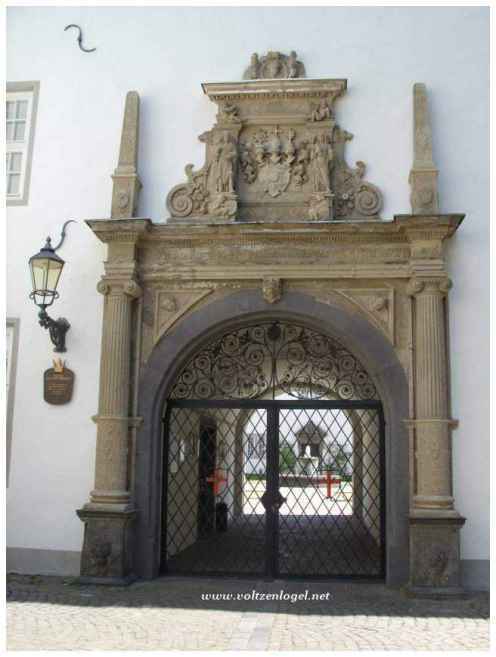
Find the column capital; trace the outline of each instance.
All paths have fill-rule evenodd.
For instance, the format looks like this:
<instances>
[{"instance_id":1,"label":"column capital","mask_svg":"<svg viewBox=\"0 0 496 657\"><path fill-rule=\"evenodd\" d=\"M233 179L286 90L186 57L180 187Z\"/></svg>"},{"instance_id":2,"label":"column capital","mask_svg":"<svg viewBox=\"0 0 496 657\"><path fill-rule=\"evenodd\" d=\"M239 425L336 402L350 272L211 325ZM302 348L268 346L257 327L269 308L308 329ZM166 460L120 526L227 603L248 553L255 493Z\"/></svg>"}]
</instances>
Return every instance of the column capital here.
<instances>
[{"instance_id":1,"label":"column capital","mask_svg":"<svg viewBox=\"0 0 496 657\"><path fill-rule=\"evenodd\" d=\"M453 284L452 280L448 277L434 278L413 277L409 281L406 289L407 295L413 297L421 295L439 295L443 296L447 295Z\"/></svg>"},{"instance_id":2,"label":"column capital","mask_svg":"<svg viewBox=\"0 0 496 657\"><path fill-rule=\"evenodd\" d=\"M138 298L142 295L142 288L134 279L120 280L111 280L103 277L97 284L96 288L98 292L105 296L108 295L118 296L123 295L133 298L133 299Z\"/></svg>"},{"instance_id":3,"label":"column capital","mask_svg":"<svg viewBox=\"0 0 496 657\"><path fill-rule=\"evenodd\" d=\"M142 289L138 283L134 279L130 279L124 283L123 289L123 293L128 296L134 299L139 298L142 294Z\"/></svg>"}]
</instances>

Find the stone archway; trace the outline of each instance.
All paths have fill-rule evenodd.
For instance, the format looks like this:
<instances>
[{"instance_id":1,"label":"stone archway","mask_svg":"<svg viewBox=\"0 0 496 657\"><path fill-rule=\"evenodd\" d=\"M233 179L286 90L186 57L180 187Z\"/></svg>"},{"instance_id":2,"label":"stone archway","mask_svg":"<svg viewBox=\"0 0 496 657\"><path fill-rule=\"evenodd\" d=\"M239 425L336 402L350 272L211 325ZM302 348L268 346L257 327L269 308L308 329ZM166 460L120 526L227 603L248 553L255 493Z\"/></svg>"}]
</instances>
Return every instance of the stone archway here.
<instances>
[{"instance_id":1,"label":"stone archway","mask_svg":"<svg viewBox=\"0 0 496 657\"><path fill-rule=\"evenodd\" d=\"M392 585L404 584L408 579L409 547L408 515L409 501L408 432L402 420L408 415L408 387L405 375L394 351L384 336L359 315L346 312L342 307L319 303L311 296L299 293L286 293L276 308L268 304L257 291L244 291L203 307L163 337L152 353L140 383L140 407L143 423L138 432L137 441L135 481L135 499L138 510L135 532L135 567L137 574L146 577L156 577L159 567L159 544L162 458L161 437L162 408L178 369L205 340L211 339L229 327L259 318L279 318L296 319L337 339L360 359L372 377L383 402L386 421L386 487L396 492L389 500L386 511L387 553L387 582Z\"/></svg>"},{"instance_id":2,"label":"stone archway","mask_svg":"<svg viewBox=\"0 0 496 657\"><path fill-rule=\"evenodd\" d=\"M410 176L412 213L381 220L382 192L364 178L366 166L361 159L353 169L345 159L346 144L352 136L337 123L335 101L346 91L346 79L298 79L304 70L293 61L291 78L259 80L255 69L242 82L203 84L204 93L218 106L217 123L199 138L205 145L205 166L195 172L193 165L185 167L187 181L172 188L166 198L170 216L165 225L135 216L140 185L137 169L139 98L135 91L127 95L118 168L115 172L111 219L86 221L98 238L108 245L108 257L98 289L105 297L103 323L96 453L95 485L84 508L76 511L86 526L80 574L87 580L126 582L132 572L151 578L158 573L161 408L174 373L201 342L233 322L267 316L298 318L338 339L363 362L380 392L387 420L387 486L396 493L388 501L388 583L410 583L412 589L457 593L460 579L459 531L464 521L455 508L451 472L451 431L458 424L450 416L446 296L451 285L447 272L444 242L454 234L465 215L440 213L425 84L414 84L414 161ZM280 63L287 60L279 53L271 53Z\"/></svg>"}]
</instances>

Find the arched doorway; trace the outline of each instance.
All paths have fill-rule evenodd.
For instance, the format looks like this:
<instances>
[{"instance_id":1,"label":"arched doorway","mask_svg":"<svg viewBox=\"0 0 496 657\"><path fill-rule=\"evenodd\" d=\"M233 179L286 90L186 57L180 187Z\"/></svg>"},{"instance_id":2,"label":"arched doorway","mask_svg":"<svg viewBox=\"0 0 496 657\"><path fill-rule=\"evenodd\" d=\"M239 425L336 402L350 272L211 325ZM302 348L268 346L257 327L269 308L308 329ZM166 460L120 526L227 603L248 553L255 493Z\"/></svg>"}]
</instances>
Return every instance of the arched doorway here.
<instances>
[{"instance_id":1,"label":"arched doorway","mask_svg":"<svg viewBox=\"0 0 496 657\"><path fill-rule=\"evenodd\" d=\"M137 574L143 577L155 577L160 573L163 517L165 510L163 506L163 427L164 405L169 398L179 372L201 348L230 330L251 323L276 319L299 323L336 339L357 358L369 374L381 400L385 419L385 476L386 490L390 492L385 506L386 560L386 582L391 585L400 585L408 582L409 568L409 528L408 521L410 473L408 431L403 419L408 416L408 385L404 370L389 340L359 313L351 313L338 303L322 303L307 293L288 291L276 306L266 302L257 290L244 290L205 305L191 313L188 319L167 332L153 350L140 381L139 404L143 420L137 430L134 491L138 512L135 525L134 560Z\"/></svg>"},{"instance_id":2,"label":"arched doorway","mask_svg":"<svg viewBox=\"0 0 496 657\"><path fill-rule=\"evenodd\" d=\"M188 574L341 577L383 577L385 572L385 515L384 426L382 405L374 384L362 364L340 342L300 322L275 319L253 322L227 331L199 349L178 372L167 400L165 417L163 522L161 536L161 565L164 572Z\"/></svg>"}]
</instances>

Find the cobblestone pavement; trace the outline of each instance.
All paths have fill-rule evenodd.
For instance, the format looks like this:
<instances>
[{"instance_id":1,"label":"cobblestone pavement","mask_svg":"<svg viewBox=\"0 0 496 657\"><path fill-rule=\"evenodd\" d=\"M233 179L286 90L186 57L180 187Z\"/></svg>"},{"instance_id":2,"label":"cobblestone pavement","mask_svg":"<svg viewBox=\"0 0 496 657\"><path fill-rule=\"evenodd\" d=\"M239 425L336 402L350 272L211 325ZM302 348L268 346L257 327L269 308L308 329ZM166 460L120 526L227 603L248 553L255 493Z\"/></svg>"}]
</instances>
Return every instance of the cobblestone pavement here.
<instances>
[{"instance_id":1,"label":"cobblestone pavement","mask_svg":"<svg viewBox=\"0 0 496 657\"><path fill-rule=\"evenodd\" d=\"M411 598L400 592L386 589L381 583L339 582L267 582L258 580L165 578L147 582L136 582L128 587L82 586L73 578L9 575L7 579L7 646L9 650L201 650L375 650L413 649L418 650L489 650L488 595L480 593L456 600L423 600ZM287 594L321 594L321 600L204 600L201 594L218 594L245 595L278 593L282 589Z\"/></svg>"}]
</instances>

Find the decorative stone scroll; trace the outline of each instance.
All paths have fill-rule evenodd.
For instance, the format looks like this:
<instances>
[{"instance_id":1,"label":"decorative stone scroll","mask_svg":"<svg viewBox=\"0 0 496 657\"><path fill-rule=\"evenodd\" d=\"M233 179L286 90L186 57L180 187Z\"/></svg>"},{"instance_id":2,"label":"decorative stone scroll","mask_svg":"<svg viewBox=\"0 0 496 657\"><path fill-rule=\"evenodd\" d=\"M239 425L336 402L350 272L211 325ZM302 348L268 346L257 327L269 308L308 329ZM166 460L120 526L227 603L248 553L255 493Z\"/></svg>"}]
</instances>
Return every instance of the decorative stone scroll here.
<instances>
[{"instance_id":1,"label":"decorative stone scroll","mask_svg":"<svg viewBox=\"0 0 496 657\"><path fill-rule=\"evenodd\" d=\"M297 59L270 52L265 58L251 62L257 69L257 80L247 73L245 82L203 84L204 91L218 107L217 121L213 128L198 137L206 148L206 164L196 172L190 163L185 168L186 182L173 187L166 198L171 223L223 223L237 221L278 222L378 219L383 197L377 187L364 180L365 164L360 160L354 169L347 164L344 155L345 145L353 136L340 128L335 119L334 106L336 99L346 91L347 81L340 79L304 79Z\"/></svg>"}]
</instances>

